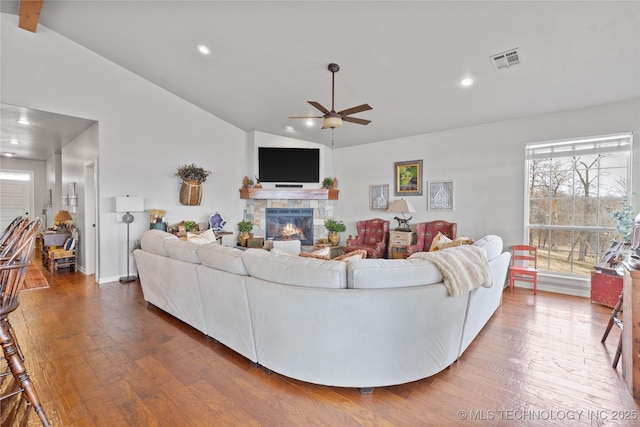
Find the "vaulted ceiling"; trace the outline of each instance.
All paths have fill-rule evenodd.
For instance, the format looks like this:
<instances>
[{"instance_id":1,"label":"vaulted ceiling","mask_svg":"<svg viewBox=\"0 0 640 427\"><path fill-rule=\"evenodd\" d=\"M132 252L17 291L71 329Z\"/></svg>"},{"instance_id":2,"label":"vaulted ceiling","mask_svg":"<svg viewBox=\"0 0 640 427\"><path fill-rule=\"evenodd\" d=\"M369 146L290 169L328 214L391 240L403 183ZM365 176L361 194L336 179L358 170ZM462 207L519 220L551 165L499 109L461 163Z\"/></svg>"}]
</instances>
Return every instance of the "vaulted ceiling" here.
<instances>
[{"instance_id":1,"label":"vaulted ceiling","mask_svg":"<svg viewBox=\"0 0 640 427\"><path fill-rule=\"evenodd\" d=\"M336 148L355 145L640 97L640 1L499 2L495 1L348 1L69 1L44 0L37 32L51 29L246 131L254 130L331 145L332 131L320 129L322 120L314 119L312 128L289 116L321 115L308 101L315 101L331 109L331 75L326 66L333 61L341 66L335 77L335 103L336 111L366 103L374 109L353 115L371 121L368 126L346 123L333 134ZM491 56L517 48L521 63L496 71ZM2 1L2 12L18 14L18 2ZM195 46L205 43L213 53L207 57L200 54ZM474 84L465 88L458 83L464 77L474 78Z\"/></svg>"}]
</instances>

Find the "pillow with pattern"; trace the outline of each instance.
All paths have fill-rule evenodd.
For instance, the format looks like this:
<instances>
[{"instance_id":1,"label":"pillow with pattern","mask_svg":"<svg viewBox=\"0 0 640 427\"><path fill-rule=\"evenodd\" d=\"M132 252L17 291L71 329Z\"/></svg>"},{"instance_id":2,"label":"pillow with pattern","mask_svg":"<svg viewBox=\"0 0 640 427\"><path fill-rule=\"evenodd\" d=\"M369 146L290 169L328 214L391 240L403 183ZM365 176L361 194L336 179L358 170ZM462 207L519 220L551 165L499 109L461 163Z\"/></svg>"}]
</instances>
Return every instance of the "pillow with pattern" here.
<instances>
[{"instance_id":1,"label":"pillow with pattern","mask_svg":"<svg viewBox=\"0 0 640 427\"><path fill-rule=\"evenodd\" d=\"M366 259L367 255L367 251L362 249L358 249L344 254L337 257L332 260L337 261L343 261L347 262L353 259Z\"/></svg>"}]
</instances>

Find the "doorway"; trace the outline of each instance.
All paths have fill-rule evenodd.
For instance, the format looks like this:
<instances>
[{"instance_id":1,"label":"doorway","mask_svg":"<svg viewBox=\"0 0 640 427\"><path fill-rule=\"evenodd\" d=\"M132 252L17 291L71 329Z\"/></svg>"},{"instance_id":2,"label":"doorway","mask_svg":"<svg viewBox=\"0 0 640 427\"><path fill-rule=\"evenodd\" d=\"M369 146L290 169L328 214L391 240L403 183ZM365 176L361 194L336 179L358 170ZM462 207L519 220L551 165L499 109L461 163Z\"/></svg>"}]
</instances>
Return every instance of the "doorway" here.
<instances>
[{"instance_id":1,"label":"doorway","mask_svg":"<svg viewBox=\"0 0 640 427\"><path fill-rule=\"evenodd\" d=\"M27 216L36 217L33 215L34 205L34 182L33 184L34 175L32 171L18 170L3 170L0 176L0 230L4 230L10 223L15 218L19 216Z\"/></svg>"}]
</instances>

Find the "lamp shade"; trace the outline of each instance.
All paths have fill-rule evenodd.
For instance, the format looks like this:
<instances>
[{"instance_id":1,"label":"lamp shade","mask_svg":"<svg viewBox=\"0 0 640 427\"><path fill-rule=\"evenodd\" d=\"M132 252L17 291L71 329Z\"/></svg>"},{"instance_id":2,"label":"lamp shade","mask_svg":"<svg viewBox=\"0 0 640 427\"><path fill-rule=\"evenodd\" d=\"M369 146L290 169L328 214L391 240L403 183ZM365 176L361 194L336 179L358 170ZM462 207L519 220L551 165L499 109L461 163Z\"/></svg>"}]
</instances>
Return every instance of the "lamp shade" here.
<instances>
[{"instance_id":1,"label":"lamp shade","mask_svg":"<svg viewBox=\"0 0 640 427\"><path fill-rule=\"evenodd\" d=\"M57 223L61 223L69 221L73 221L73 219L69 212L65 210L61 210L56 213L56 214L54 218L54 222Z\"/></svg>"},{"instance_id":2,"label":"lamp shade","mask_svg":"<svg viewBox=\"0 0 640 427\"><path fill-rule=\"evenodd\" d=\"M410 213L415 212L415 209L409 201L402 199L392 201L387 210L387 211L391 212L404 213Z\"/></svg>"},{"instance_id":3,"label":"lamp shade","mask_svg":"<svg viewBox=\"0 0 640 427\"><path fill-rule=\"evenodd\" d=\"M141 197L131 197L127 196L125 197L116 197L115 204L116 204L115 208L117 212L144 212L144 199Z\"/></svg>"}]
</instances>

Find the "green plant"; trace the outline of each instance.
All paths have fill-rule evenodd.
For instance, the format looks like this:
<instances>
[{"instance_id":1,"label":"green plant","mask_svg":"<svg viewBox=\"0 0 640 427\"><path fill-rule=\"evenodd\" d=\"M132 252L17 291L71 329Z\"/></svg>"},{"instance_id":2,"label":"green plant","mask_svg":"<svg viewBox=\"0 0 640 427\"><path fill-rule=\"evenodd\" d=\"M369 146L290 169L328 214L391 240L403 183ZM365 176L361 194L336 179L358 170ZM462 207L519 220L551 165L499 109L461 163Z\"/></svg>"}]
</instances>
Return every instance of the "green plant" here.
<instances>
[{"instance_id":1,"label":"green plant","mask_svg":"<svg viewBox=\"0 0 640 427\"><path fill-rule=\"evenodd\" d=\"M179 167L175 175L179 177L183 180L194 180L202 182L205 182L207 178L212 172L201 167L199 167L192 163L193 164L186 164Z\"/></svg>"},{"instance_id":2,"label":"green plant","mask_svg":"<svg viewBox=\"0 0 640 427\"><path fill-rule=\"evenodd\" d=\"M328 177L327 177L323 179L322 183L322 187L325 188L329 188L329 189L333 188L334 182L332 178Z\"/></svg>"},{"instance_id":3,"label":"green plant","mask_svg":"<svg viewBox=\"0 0 640 427\"><path fill-rule=\"evenodd\" d=\"M622 240L627 241L631 241L632 234L636 216L632 206L631 205L628 197L624 197L621 204L620 209L612 212L611 216L614 220L616 224L617 237Z\"/></svg>"},{"instance_id":4,"label":"green plant","mask_svg":"<svg viewBox=\"0 0 640 427\"><path fill-rule=\"evenodd\" d=\"M253 228L253 223L250 221L240 221L238 224L239 231L242 232L251 232Z\"/></svg>"},{"instance_id":5,"label":"green plant","mask_svg":"<svg viewBox=\"0 0 640 427\"><path fill-rule=\"evenodd\" d=\"M198 224L194 221L184 221L185 231L198 231L199 229L199 228Z\"/></svg>"},{"instance_id":6,"label":"green plant","mask_svg":"<svg viewBox=\"0 0 640 427\"><path fill-rule=\"evenodd\" d=\"M342 221L337 221L333 219L330 218L325 220L325 226L329 232L342 232L346 231L346 227L343 223Z\"/></svg>"}]
</instances>

